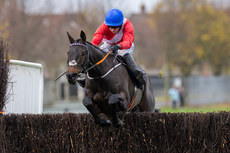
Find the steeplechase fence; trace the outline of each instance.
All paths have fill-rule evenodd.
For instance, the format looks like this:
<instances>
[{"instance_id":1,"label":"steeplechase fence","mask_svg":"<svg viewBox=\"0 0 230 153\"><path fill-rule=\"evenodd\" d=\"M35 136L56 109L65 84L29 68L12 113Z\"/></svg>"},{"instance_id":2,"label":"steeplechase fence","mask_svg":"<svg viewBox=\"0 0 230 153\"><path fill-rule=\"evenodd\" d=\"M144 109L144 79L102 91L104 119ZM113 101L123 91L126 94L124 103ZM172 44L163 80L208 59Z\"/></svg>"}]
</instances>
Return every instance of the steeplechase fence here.
<instances>
[{"instance_id":1,"label":"steeplechase fence","mask_svg":"<svg viewBox=\"0 0 230 153\"><path fill-rule=\"evenodd\" d=\"M129 152L142 153L146 152L165 153L179 153L184 152L188 153L199 152L205 152L226 153L230 152L230 112L219 112L217 113L208 113L204 114L200 113L139 113L128 114L124 119L124 124L122 128L118 129L112 128L102 128L95 124L91 115L89 114L55 114L51 115L47 114L36 114L38 115L24 114L20 115L12 114L4 115L0 117L0 153L33 153L77 153L81 152L86 153L96 153Z\"/></svg>"},{"instance_id":2,"label":"steeplechase fence","mask_svg":"<svg viewBox=\"0 0 230 153\"><path fill-rule=\"evenodd\" d=\"M8 60L8 49L6 44L0 37L0 116L3 112L3 110L7 101L7 96L6 91L7 93L8 76L9 66L7 58Z\"/></svg>"}]
</instances>

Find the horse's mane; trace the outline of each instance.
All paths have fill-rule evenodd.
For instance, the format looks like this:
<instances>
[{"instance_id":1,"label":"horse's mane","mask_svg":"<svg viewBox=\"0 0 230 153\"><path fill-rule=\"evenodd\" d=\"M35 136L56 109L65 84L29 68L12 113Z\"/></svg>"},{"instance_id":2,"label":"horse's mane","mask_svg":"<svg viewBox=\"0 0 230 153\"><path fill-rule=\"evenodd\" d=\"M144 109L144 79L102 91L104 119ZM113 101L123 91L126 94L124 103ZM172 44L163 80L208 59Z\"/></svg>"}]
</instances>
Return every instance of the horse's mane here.
<instances>
[{"instance_id":1,"label":"horse's mane","mask_svg":"<svg viewBox=\"0 0 230 153\"><path fill-rule=\"evenodd\" d=\"M102 53L106 53L99 47L94 45L90 42L86 41L86 43L98 50L102 52ZM122 58L118 56L116 59L117 61L122 63L125 64L122 62ZM81 40L82 39L77 39L76 41L78 44Z\"/></svg>"},{"instance_id":2,"label":"horse's mane","mask_svg":"<svg viewBox=\"0 0 230 153\"><path fill-rule=\"evenodd\" d=\"M87 41L87 45L88 44L92 46L97 49L102 51L99 47L94 45L90 42Z\"/></svg>"},{"instance_id":3,"label":"horse's mane","mask_svg":"<svg viewBox=\"0 0 230 153\"><path fill-rule=\"evenodd\" d=\"M103 52L103 50L97 46L93 45L91 42L86 41L86 43L95 48L96 49L97 49ZM78 44L81 40L82 39L77 39L76 41Z\"/></svg>"}]
</instances>

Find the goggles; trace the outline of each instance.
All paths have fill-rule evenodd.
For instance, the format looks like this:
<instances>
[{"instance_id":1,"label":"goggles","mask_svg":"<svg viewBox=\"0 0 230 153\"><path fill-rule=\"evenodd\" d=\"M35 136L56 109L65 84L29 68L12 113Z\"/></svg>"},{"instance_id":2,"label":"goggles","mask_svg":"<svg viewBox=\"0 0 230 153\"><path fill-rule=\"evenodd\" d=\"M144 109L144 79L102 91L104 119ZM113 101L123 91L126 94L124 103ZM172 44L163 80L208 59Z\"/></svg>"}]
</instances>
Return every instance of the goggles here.
<instances>
[{"instance_id":1,"label":"goggles","mask_svg":"<svg viewBox=\"0 0 230 153\"><path fill-rule=\"evenodd\" d=\"M108 26L108 28L115 29L119 28L121 26Z\"/></svg>"}]
</instances>

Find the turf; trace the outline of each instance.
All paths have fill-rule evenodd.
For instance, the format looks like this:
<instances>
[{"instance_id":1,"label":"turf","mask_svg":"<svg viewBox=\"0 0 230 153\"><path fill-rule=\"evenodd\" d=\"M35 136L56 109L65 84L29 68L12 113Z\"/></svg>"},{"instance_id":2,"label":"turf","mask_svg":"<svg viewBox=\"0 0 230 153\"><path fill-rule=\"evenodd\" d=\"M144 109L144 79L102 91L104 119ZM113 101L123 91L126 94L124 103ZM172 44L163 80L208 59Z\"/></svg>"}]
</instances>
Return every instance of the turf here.
<instances>
[{"instance_id":1,"label":"turf","mask_svg":"<svg viewBox=\"0 0 230 153\"><path fill-rule=\"evenodd\" d=\"M189 107L187 106L183 107L179 107L172 109L174 108L168 107L163 107L161 108L161 112L164 112L169 113L167 112L173 113L188 112L198 112L202 113L213 112L226 111L230 112L230 104L225 104L221 105L216 105L200 106Z\"/></svg>"}]
</instances>

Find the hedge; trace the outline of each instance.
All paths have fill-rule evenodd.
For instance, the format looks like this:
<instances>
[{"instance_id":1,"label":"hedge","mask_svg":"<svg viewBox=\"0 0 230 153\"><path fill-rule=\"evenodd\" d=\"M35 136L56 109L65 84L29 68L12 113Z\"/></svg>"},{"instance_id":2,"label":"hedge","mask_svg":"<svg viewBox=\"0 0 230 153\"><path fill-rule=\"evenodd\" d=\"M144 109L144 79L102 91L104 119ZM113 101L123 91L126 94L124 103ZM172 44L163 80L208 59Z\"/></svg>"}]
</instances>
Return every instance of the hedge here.
<instances>
[{"instance_id":1,"label":"hedge","mask_svg":"<svg viewBox=\"0 0 230 153\"><path fill-rule=\"evenodd\" d=\"M2 113L7 100L6 93L7 89L8 73L8 69L9 65L6 59L8 59L8 49L5 42L3 41L1 37L0 38L0 116Z\"/></svg>"},{"instance_id":2,"label":"hedge","mask_svg":"<svg viewBox=\"0 0 230 153\"><path fill-rule=\"evenodd\" d=\"M230 112L219 112L215 113L137 113L127 114L124 118L124 124L120 130L112 127L106 128L102 128L95 124L91 114L75 114L71 113L61 114L47 114L37 115L25 114L19 115L15 114L11 114L0 116L0 149L2 153L29 153L33 152L38 153L91 153L110 153L117 152L121 153L125 152L136 153L179 153L183 152L188 153L201 152L230 153Z\"/></svg>"}]
</instances>

